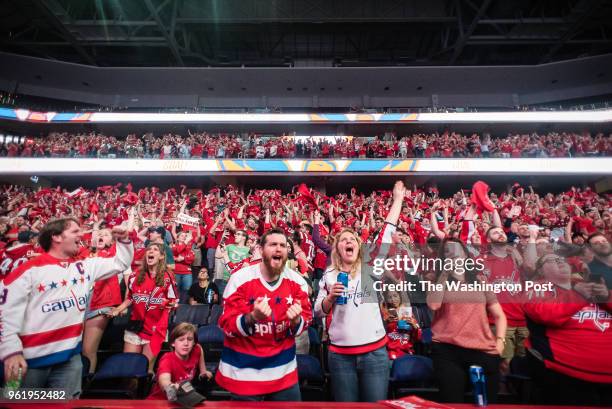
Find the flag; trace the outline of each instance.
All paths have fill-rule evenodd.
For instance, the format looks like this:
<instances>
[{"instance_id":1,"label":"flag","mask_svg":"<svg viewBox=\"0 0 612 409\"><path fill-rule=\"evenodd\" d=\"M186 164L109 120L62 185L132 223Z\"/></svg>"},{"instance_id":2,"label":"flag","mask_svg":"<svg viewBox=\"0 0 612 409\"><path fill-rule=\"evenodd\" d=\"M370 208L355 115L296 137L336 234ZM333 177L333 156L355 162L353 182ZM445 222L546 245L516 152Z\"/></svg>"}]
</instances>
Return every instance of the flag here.
<instances>
[{"instance_id":1,"label":"flag","mask_svg":"<svg viewBox=\"0 0 612 409\"><path fill-rule=\"evenodd\" d=\"M66 194L66 196L72 199L77 198L85 193L85 190L81 187L78 188L71 192Z\"/></svg>"},{"instance_id":2,"label":"flag","mask_svg":"<svg viewBox=\"0 0 612 409\"><path fill-rule=\"evenodd\" d=\"M300 200L311 205L316 208L318 207L315 199L309 190L307 186L303 183L301 184L300 184L297 191L299 196L296 200Z\"/></svg>"}]
</instances>

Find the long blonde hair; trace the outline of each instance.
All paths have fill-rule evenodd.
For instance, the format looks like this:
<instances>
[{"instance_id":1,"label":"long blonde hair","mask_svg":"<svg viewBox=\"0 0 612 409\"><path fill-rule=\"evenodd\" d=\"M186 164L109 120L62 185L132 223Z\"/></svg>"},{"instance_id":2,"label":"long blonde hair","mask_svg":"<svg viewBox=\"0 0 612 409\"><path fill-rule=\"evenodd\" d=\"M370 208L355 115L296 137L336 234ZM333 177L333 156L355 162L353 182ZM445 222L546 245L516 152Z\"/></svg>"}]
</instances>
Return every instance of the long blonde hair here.
<instances>
[{"instance_id":1,"label":"long blonde hair","mask_svg":"<svg viewBox=\"0 0 612 409\"><path fill-rule=\"evenodd\" d=\"M331 266L338 272L342 271L342 261L340 255L338 251L338 245L341 237L343 233L348 233L352 234L355 238L357 243L358 249L358 255L356 261L349 272L352 275L358 271L359 271L363 257L362 248L362 241L360 237L353 229L347 228L343 228L340 232L335 235L332 244L331 261L332 259Z\"/></svg>"}]
</instances>

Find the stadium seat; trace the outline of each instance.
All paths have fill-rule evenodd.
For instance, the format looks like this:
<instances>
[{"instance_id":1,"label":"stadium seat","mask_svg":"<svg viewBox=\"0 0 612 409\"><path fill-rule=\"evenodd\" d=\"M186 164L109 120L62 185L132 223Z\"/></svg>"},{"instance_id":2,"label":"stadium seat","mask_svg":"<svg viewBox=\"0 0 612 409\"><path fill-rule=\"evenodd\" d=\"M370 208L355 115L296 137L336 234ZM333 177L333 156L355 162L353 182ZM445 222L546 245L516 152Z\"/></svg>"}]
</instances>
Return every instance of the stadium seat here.
<instances>
[{"instance_id":1,"label":"stadium seat","mask_svg":"<svg viewBox=\"0 0 612 409\"><path fill-rule=\"evenodd\" d=\"M521 357L515 356L510 362L510 372L505 376L508 389L517 396L520 402L524 402L533 401L533 396L535 392L535 388L529 371L528 358L526 357Z\"/></svg>"},{"instance_id":2,"label":"stadium seat","mask_svg":"<svg viewBox=\"0 0 612 409\"><path fill-rule=\"evenodd\" d=\"M223 347L224 333L217 325L209 325L198 328L198 343L203 347L206 362L218 362L220 359Z\"/></svg>"},{"instance_id":3,"label":"stadium seat","mask_svg":"<svg viewBox=\"0 0 612 409\"><path fill-rule=\"evenodd\" d=\"M145 389L150 379L148 372L148 360L143 354L135 353L120 353L111 356L103 362L99 369L92 378L88 388L83 391L82 398L104 398L127 399L144 399Z\"/></svg>"},{"instance_id":4,"label":"stadium seat","mask_svg":"<svg viewBox=\"0 0 612 409\"><path fill-rule=\"evenodd\" d=\"M408 394L419 393L420 396L425 393L427 394L434 393L437 389L429 387L429 382L433 376L433 363L431 359L427 357L416 355L405 355L394 360L391 370L390 379L390 388L392 397L403 396Z\"/></svg>"},{"instance_id":5,"label":"stadium seat","mask_svg":"<svg viewBox=\"0 0 612 409\"><path fill-rule=\"evenodd\" d=\"M217 325L223 310L221 306L218 304L213 304L211 309L210 316L208 322L209 325Z\"/></svg>"},{"instance_id":6,"label":"stadium seat","mask_svg":"<svg viewBox=\"0 0 612 409\"><path fill-rule=\"evenodd\" d=\"M425 344L431 344L432 340L432 332L431 328L426 328L422 330L422 335L421 342Z\"/></svg>"},{"instance_id":7,"label":"stadium seat","mask_svg":"<svg viewBox=\"0 0 612 409\"><path fill-rule=\"evenodd\" d=\"M327 395L326 380L324 373L319 360L311 355L298 354L296 355L298 371L298 376L303 400L308 401L323 401L329 398Z\"/></svg>"},{"instance_id":8,"label":"stadium seat","mask_svg":"<svg viewBox=\"0 0 612 409\"><path fill-rule=\"evenodd\" d=\"M185 304L179 304L175 311L171 320L171 326L170 331L177 324L183 322L190 322L190 316L192 312L191 305Z\"/></svg>"},{"instance_id":9,"label":"stadium seat","mask_svg":"<svg viewBox=\"0 0 612 409\"><path fill-rule=\"evenodd\" d=\"M222 296L224 292L226 286L228 282L222 279L215 279L213 282L217 287L219 291L220 297L220 302L222 305Z\"/></svg>"},{"instance_id":10,"label":"stadium seat","mask_svg":"<svg viewBox=\"0 0 612 409\"><path fill-rule=\"evenodd\" d=\"M204 343L208 345L222 344L224 339L224 334L222 330L218 326L214 325L209 325L198 328L198 341L200 344Z\"/></svg>"},{"instance_id":11,"label":"stadium seat","mask_svg":"<svg viewBox=\"0 0 612 409\"><path fill-rule=\"evenodd\" d=\"M414 348L416 354L425 356L429 356L431 351L432 337L432 333L431 328L423 328L421 334L421 338L419 342L415 343Z\"/></svg>"},{"instance_id":12,"label":"stadium seat","mask_svg":"<svg viewBox=\"0 0 612 409\"><path fill-rule=\"evenodd\" d=\"M321 362L325 361L324 353L324 349L320 338L318 329L311 325L308 329L308 333L310 345L310 354L316 357Z\"/></svg>"},{"instance_id":13,"label":"stadium seat","mask_svg":"<svg viewBox=\"0 0 612 409\"><path fill-rule=\"evenodd\" d=\"M131 313L131 306L125 315L121 315L113 318L109 323L104 332L98 351L98 359L104 358L115 353L123 351L123 340L125 328L127 327Z\"/></svg>"},{"instance_id":14,"label":"stadium seat","mask_svg":"<svg viewBox=\"0 0 612 409\"><path fill-rule=\"evenodd\" d=\"M180 323L187 322L199 327L208 324L210 310L210 306L208 305L197 304L197 305L180 304L176 310L171 320L171 326L170 330Z\"/></svg>"},{"instance_id":15,"label":"stadium seat","mask_svg":"<svg viewBox=\"0 0 612 409\"><path fill-rule=\"evenodd\" d=\"M195 305L192 305L192 314L190 322L198 327L208 325L209 321L209 317L211 309L209 305L199 304Z\"/></svg>"}]
</instances>

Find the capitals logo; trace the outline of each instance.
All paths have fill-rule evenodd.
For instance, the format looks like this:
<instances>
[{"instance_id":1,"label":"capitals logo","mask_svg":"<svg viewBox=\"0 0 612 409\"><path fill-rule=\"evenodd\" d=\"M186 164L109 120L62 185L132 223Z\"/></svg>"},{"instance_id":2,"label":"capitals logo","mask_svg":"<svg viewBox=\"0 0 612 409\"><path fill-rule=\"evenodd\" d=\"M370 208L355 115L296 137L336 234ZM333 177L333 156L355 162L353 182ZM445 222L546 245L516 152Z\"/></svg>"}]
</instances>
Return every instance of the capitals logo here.
<instances>
[{"instance_id":1,"label":"capitals logo","mask_svg":"<svg viewBox=\"0 0 612 409\"><path fill-rule=\"evenodd\" d=\"M612 321L612 315L606 311L599 308L597 304L584 308L576 313L572 316L572 319L576 320L581 324L588 320L592 320L596 328L600 330L601 332L605 332L610 326L610 321Z\"/></svg>"},{"instance_id":2,"label":"capitals logo","mask_svg":"<svg viewBox=\"0 0 612 409\"><path fill-rule=\"evenodd\" d=\"M76 296L71 290L71 297L60 299L54 300L46 303L42 305L41 309L43 313L50 313L60 311L67 312L75 307L79 312L84 312L88 304L89 300L89 296Z\"/></svg>"}]
</instances>

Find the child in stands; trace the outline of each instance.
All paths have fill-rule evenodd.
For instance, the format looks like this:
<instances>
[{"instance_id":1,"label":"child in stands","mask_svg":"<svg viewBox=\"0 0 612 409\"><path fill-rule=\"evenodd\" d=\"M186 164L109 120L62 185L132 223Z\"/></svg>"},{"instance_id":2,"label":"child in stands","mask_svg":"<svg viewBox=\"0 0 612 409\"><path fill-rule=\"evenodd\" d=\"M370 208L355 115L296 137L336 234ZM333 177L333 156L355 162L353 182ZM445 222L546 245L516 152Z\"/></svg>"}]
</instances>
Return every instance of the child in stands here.
<instances>
[{"instance_id":1,"label":"child in stands","mask_svg":"<svg viewBox=\"0 0 612 409\"><path fill-rule=\"evenodd\" d=\"M203 349L197 342L196 333L197 331L195 326L189 323L181 323L174 328L170 336L169 342L174 350L163 355L160 361L156 376L157 381L154 385L148 399L167 399L174 402L177 398L177 393L180 384L186 381L192 382L198 371L200 379L212 379L212 373L206 369Z\"/></svg>"}]
</instances>

